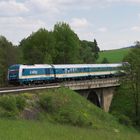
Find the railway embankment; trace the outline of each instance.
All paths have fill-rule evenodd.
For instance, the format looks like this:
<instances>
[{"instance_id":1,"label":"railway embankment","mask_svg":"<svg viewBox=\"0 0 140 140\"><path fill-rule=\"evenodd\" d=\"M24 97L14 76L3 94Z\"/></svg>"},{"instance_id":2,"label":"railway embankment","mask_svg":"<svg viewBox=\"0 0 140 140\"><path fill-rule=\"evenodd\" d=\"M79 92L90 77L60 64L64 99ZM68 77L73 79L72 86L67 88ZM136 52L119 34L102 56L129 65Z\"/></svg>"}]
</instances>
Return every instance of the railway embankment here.
<instances>
[{"instance_id":1,"label":"railway embankment","mask_svg":"<svg viewBox=\"0 0 140 140\"><path fill-rule=\"evenodd\" d=\"M38 129L41 128L41 127L43 123L43 127L46 127L45 124L51 125L50 129L51 129L55 124L58 129L58 133L59 131L58 124L61 128L62 126L67 127L73 127L73 129L87 129L91 134L91 130L93 132L97 131L97 134L100 130L101 134L104 130L106 134L107 133L110 133L114 135L119 138L124 131L128 133L129 133L130 130L135 133L137 134L137 133L131 126L128 122L125 126L120 124L118 119L113 117L113 116L108 113L103 112L102 110L94 105L78 94L66 88L60 88L58 89L53 89L31 92L33 93L27 92L23 93L14 95L15 94L9 95L11 94L0 96L0 120L4 120L4 121L8 120L8 123L15 123L16 121L19 123L30 123L34 122L33 126L34 125L38 125L36 124L40 123L40 125ZM93 136L94 138L93 133L89 138L91 140ZM17 124L15 126L11 126L13 130L15 128ZM46 129L46 133L51 130L49 130ZM44 132L44 128L42 131ZM18 128L17 131L19 131ZM62 136L59 137L62 138ZM27 120L29 121L24 121Z\"/></svg>"}]
</instances>

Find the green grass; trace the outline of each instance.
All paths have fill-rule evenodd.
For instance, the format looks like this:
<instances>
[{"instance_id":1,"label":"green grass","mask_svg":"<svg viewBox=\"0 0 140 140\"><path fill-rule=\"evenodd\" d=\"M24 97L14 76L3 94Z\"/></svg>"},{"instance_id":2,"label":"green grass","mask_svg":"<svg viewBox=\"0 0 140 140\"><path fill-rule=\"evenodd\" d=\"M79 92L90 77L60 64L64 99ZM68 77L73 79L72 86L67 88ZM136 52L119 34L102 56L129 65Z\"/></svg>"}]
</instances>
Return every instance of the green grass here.
<instances>
[{"instance_id":1,"label":"green grass","mask_svg":"<svg viewBox=\"0 0 140 140\"><path fill-rule=\"evenodd\" d=\"M128 54L131 49L129 48L123 48L123 49L109 50L105 51L101 51L99 54L99 58L97 62L100 63L101 63L104 58L107 58L110 63L113 63L122 62L123 58Z\"/></svg>"},{"instance_id":2,"label":"green grass","mask_svg":"<svg viewBox=\"0 0 140 140\"><path fill-rule=\"evenodd\" d=\"M136 140L140 140L140 135L134 128L125 126L119 124L116 118L109 114L104 112L100 109L88 101L83 97L73 91L63 88L61 88L56 90L52 90L36 91L36 94L26 93L24 95L20 95L28 99L30 106L26 106L26 108L39 107L39 102L41 103L40 110L40 116L39 120L31 120L29 121L21 119L16 120L1 118L0 121L0 140L94 140L132 140L132 139Z\"/></svg>"},{"instance_id":3,"label":"green grass","mask_svg":"<svg viewBox=\"0 0 140 140\"><path fill-rule=\"evenodd\" d=\"M134 139L135 140L139 140L140 138L140 134L139 134L136 132L135 131L133 132L126 130L118 132L113 131L116 129L113 129L109 131L108 131L104 129L94 129L75 127L66 125L54 124L48 122L30 121L25 121L5 120L0 120L0 139L3 140L130 140Z\"/></svg>"}]
</instances>

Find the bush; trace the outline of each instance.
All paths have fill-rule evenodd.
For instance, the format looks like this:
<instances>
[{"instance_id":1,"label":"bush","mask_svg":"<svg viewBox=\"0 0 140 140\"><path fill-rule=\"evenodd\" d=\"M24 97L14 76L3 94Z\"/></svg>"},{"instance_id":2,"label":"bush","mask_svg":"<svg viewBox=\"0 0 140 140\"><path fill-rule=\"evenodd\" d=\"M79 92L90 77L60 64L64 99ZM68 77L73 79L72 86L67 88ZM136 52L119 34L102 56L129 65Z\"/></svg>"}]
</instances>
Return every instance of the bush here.
<instances>
[{"instance_id":1,"label":"bush","mask_svg":"<svg viewBox=\"0 0 140 140\"><path fill-rule=\"evenodd\" d=\"M19 111L21 111L25 108L26 102L25 98L21 96L12 96L14 95L10 96L9 95L7 96L8 95L0 97L0 117L13 118L14 118L18 117Z\"/></svg>"},{"instance_id":2,"label":"bush","mask_svg":"<svg viewBox=\"0 0 140 140\"><path fill-rule=\"evenodd\" d=\"M50 96L45 95L41 95L39 101L39 103L43 109L49 112L53 112L54 109L53 108L52 97Z\"/></svg>"},{"instance_id":3,"label":"bush","mask_svg":"<svg viewBox=\"0 0 140 140\"><path fill-rule=\"evenodd\" d=\"M68 91L67 89L64 93L64 89L60 89L56 92L48 92L40 95L39 99L39 103L42 108L45 111L51 115L54 121L61 123L70 124L76 126L91 126L92 124L91 118L89 114L81 105L81 101L78 100L74 98L73 93L66 92Z\"/></svg>"},{"instance_id":4,"label":"bush","mask_svg":"<svg viewBox=\"0 0 140 140\"><path fill-rule=\"evenodd\" d=\"M16 104L17 108L21 111L24 110L24 109L26 105L26 99L22 96L16 96Z\"/></svg>"},{"instance_id":5,"label":"bush","mask_svg":"<svg viewBox=\"0 0 140 140\"><path fill-rule=\"evenodd\" d=\"M120 123L127 126L131 126L132 124L132 122L129 117L125 116L127 115L120 114L116 112L112 112L112 115L116 116L117 120L118 118L119 123Z\"/></svg>"},{"instance_id":6,"label":"bush","mask_svg":"<svg viewBox=\"0 0 140 140\"><path fill-rule=\"evenodd\" d=\"M47 93L41 94L39 97L39 103L42 108L46 111L52 113L57 112L58 110L69 102L65 93L65 96L64 94L60 92L61 93L57 92L59 93L55 92L49 92Z\"/></svg>"},{"instance_id":7,"label":"bush","mask_svg":"<svg viewBox=\"0 0 140 140\"><path fill-rule=\"evenodd\" d=\"M9 111L13 111L13 112L17 111L16 100L17 99L13 96L4 96L0 98L0 106L6 110Z\"/></svg>"},{"instance_id":8,"label":"bush","mask_svg":"<svg viewBox=\"0 0 140 140\"><path fill-rule=\"evenodd\" d=\"M61 123L64 123L71 124L75 126L91 126L92 124L92 122L81 113L73 108L68 108L64 109L64 108L60 110L58 114L55 115L56 122L57 121Z\"/></svg>"},{"instance_id":9,"label":"bush","mask_svg":"<svg viewBox=\"0 0 140 140\"><path fill-rule=\"evenodd\" d=\"M132 125L132 121L129 119L130 118L124 115L120 115L119 117L119 121L122 125L123 124L127 126L131 126Z\"/></svg>"}]
</instances>

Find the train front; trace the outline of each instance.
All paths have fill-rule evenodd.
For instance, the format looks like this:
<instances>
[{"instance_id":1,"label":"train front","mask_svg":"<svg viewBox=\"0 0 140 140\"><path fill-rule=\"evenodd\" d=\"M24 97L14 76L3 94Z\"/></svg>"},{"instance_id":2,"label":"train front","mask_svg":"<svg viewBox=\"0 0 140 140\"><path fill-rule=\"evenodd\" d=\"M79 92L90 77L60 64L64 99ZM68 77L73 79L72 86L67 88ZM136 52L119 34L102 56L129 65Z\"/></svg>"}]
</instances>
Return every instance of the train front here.
<instances>
[{"instance_id":1,"label":"train front","mask_svg":"<svg viewBox=\"0 0 140 140\"><path fill-rule=\"evenodd\" d=\"M8 72L8 80L9 84L19 84L19 71L20 65L13 65L9 67Z\"/></svg>"}]
</instances>

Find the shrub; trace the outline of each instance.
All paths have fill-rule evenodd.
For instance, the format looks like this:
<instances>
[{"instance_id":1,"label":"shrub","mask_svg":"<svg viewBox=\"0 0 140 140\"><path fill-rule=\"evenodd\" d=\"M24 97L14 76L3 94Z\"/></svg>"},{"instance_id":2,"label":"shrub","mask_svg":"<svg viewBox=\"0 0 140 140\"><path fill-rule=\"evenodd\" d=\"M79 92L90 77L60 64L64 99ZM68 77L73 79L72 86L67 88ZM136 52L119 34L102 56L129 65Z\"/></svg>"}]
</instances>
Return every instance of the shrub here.
<instances>
[{"instance_id":1,"label":"shrub","mask_svg":"<svg viewBox=\"0 0 140 140\"><path fill-rule=\"evenodd\" d=\"M62 95L64 94L58 93L48 92L47 94L45 93L46 94L41 94L39 97L39 103L44 110L51 113L56 112L62 107L68 103L67 97L65 96Z\"/></svg>"},{"instance_id":2,"label":"shrub","mask_svg":"<svg viewBox=\"0 0 140 140\"><path fill-rule=\"evenodd\" d=\"M124 115L120 115L119 117L119 121L122 125L123 124L127 126L131 126L132 125L132 121L129 119L130 118Z\"/></svg>"},{"instance_id":3,"label":"shrub","mask_svg":"<svg viewBox=\"0 0 140 140\"><path fill-rule=\"evenodd\" d=\"M17 108L21 111L24 110L24 109L26 105L26 99L22 96L16 96L16 104Z\"/></svg>"},{"instance_id":4,"label":"shrub","mask_svg":"<svg viewBox=\"0 0 140 140\"><path fill-rule=\"evenodd\" d=\"M5 109L5 110L10 111L16 112L17 110L16 102L16 98L13 96L4 96L0 98L0 106Z\"/></svg>"},{"instance_id":5,"label":"shrub","mask_svg":"<svg viewBox=\"0 0 140 140\"><path fill-rule=\"evenodd\" d=\"M49 96L43 94L43 95L40 96L39 103L43 109L44 109L49 112L52 112L53 111L53 107L52 98L53 97Z\"/></svg>"},{"instance_id":6,"label":"shrub","mask_svg":"<svg viewBox=\"0 0 140 140\"><path fill-rule=\"evenodd\" d=\"M116 116L117 120L118 118L119 123L120 123L127 126L131 126L132 125L132 121L129 119L130 118L125 115L121 114L117 112L112 112L112 115Z\"/></svg>"}]
</instances>

